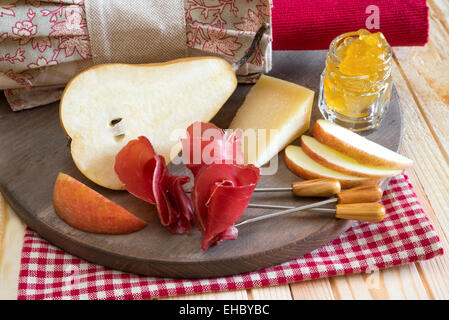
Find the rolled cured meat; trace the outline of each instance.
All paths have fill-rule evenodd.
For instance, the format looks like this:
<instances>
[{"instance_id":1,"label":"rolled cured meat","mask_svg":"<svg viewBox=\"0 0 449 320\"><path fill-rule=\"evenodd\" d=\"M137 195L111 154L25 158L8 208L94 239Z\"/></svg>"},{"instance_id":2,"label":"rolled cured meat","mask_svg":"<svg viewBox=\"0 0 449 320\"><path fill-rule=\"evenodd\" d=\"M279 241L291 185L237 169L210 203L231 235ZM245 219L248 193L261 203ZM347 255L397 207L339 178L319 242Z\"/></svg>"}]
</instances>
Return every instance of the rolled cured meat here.
<instances>
[{"instance_id":1,"label":"rolled cured meat","mask_svg":"<svg viewBox=\"0 0 449 320\"><path fill-rule=\"evenodd\" d=\"M182 140L184 161L186 165L194 175L194 184L191 196L192 203L194 210L194 222L204 235L201 248L206 251L210 246L215 245L225 240L233 240L237 238L238 232L233 225L245 211L249 203L252 194L260 177L260 170L256 166L243 164L243 154L241 146L241 134L239 130L232 132L226 132L211 123L194 122L187 130L187 138Z\"/></svg>"},{"instance_id":2,"label":"rolled cured meat","mask_svg":"<svg viewBox=\"0 0 449 320\"><path fill-rule=\"evenodd\" d=\"M194 208L195 220L197 226L204 235L202 243L202 249L207 250L210 246L218 244L224 240L232 240L237 239L238 231L233 225L245 211L249 203L252 194L260 177L260 170L256 167L252 165L220 164L212 164L201 168L195 177L195 181L191 196L192 202Z\"/></svg>"},{"instance_id":3,"label":"rolled cured meat","mask_svg":"<svg viewBox=\"0 0 449 320\"><path fill-rule=\"evenodd\" d=\"M191 179L187 176L177 176L169 174L164 158L156 153L149 140L142 136L137 139L132 140L117 154L114 169L126 190L135 196L149 203L156 205L161 224L170 230L175 233L183 233L191 230L191 221L193 217L193 213L191 203L182 186Z\"/></svg>"}]
</instances>

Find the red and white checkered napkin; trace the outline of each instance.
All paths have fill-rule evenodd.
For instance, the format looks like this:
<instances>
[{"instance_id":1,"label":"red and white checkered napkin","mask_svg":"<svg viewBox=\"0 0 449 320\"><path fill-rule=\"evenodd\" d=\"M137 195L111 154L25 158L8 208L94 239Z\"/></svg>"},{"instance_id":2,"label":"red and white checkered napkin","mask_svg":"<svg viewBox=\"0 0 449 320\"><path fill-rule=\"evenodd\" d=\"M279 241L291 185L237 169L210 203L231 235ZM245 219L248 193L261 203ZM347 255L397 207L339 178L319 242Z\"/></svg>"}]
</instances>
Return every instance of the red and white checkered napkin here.
<instances>
[{"instance_id":1,"label":"red and white checkered napkin","mask_svg":"<svg viewBox=\"0 0 449 320\"><path fill-rule=\"evenodd\" d=\"M382 201L387 211L387 216L383 222L375 224L359 223L328 244L304 256L277 266L249 273L225 277L202 279L173 279L145 277L113 270L81 260L49 244L28 228L25 236L19 281L19 299L139 299L215 291L240 289L275 285L338 275L366 272L417 261L429 259L442 254L443 249L436 233L425 215L405 174L392 179L385 193Z\"/></svg>"}]
</instances>

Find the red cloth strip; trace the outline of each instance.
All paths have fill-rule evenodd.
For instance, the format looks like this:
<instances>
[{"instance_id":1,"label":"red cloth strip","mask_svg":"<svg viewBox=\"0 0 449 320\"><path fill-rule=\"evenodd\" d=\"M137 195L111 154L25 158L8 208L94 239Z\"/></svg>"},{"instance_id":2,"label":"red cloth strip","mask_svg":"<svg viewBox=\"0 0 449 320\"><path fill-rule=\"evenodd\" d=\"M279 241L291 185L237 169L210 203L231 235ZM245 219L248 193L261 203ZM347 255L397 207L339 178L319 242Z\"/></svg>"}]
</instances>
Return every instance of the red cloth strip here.
<instances>
[{"instance_id":1,"label":"red cloth strip","mask_svg":"<svg viewBox=\"0 0 449 320\"><path fill-rule=\"evenodd\" d=\"M338 35L363 28L367 29L366 21L371 27L376 21L368 18L376 13L369 9L378 10L374 6L378 7L379 25L380 29L369 29L373 32L382 31L391 46L422 46L427 43L429 25L428 18L429 10L425 0L290 0L274 0L274 6L272 10L273 40L273 50L303 50L328 49L331 41Z\"/></svg>"}]
</instances>

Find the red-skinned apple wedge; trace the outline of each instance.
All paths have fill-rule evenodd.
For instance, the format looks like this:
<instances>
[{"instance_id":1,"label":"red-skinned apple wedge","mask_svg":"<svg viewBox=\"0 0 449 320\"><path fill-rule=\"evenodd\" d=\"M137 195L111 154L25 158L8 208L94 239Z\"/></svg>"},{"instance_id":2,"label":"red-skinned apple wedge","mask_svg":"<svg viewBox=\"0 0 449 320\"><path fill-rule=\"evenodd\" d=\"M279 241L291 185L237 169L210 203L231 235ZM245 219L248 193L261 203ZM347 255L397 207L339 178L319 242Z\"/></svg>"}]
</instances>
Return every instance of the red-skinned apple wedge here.
<instances>
[{"instance_id":1,"label":"red-skinned apple wedge","mask_svg":"<svg viewBox=\"0 0 449 320\"><path fill-rule=\"evenodd\" d=\"M106 198L97 192L70 176L63 173L59 173L54 187L53 200L54 208L58 216L68 224L73 227L88 232L110 234L124 234L134 232L141 229L147 225L147 223L133 215L122 207Z\"/></svg>"},{"instance_id":2,"label":"red-skinned apple wedge","mask_svg":"<svg viewBox=\"0 0 449 320\"><path fill-rule=\"evenodd\" d=\"M338 125L326 120L321 119L316 121L312 129L312 135L321 143L352 158L358 162L367 165L381 167L387 169L396 169L400 170L411 167L413 165L413 161L399 154L361 136L360 135Z\"/></svg>"},{"instance_id":3,"label":"red-skinned apple wedge","mask_svg":"<svg viewBox=\"0 0 449 320\"><path fill-rule=\"evenodd\" d=\"M334 178L339 180L342 188L350 188L366 184L374 183L378 183L381 179L372 179L353 176L330 169L318 163L309 157L299 146L289 145L285 150L285 162L287 167L295 174L305 179Z\"/></svg>"},{"instance_id":4,"label":"red-skinned apple wedge","mask_svg":"<svg viewBox=\"0 0 449 320\"><path fill-rule=\"evenodd\" d=\"M359 163L353 159L321 143L312 137L304 135L301 138L301 145L304 152L315 161L331 169L354 176L369 178L380 178L391 177L401 173L401 170L380 168L379 167L369 166Z\"/></svg>"}]
</instances>

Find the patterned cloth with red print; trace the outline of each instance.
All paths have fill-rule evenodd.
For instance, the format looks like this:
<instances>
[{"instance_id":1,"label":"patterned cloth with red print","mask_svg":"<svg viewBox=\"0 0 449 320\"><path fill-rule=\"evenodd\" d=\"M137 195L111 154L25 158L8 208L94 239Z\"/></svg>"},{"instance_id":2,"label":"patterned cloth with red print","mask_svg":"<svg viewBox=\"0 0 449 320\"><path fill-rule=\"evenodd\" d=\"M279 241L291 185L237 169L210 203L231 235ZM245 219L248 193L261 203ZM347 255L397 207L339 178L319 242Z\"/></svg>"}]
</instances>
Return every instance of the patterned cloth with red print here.
<instances>
[{"instance_id":1,"label":"patterned cloth with red print","mask_svg":"<svg viewBox=\"0 0 449 320\"><path fill-rule=\"evenodd\" d=\"M58 100L63 86L76 74L93 65L89 39L84 0L7 0L0 3L0 89L5 89L5 95L13 110L22 110ZM187 47L197 54L221 56L231 62L239 60L245 54L253 39L255 33L262 23L271 21L271 0L256 0L252 1L240 0L225 1L219 0L204 1L200 0L185 0L186 33ZM266 35L249 61L239 70L240 82L253 82L260 72L265 72L271 69L271 37Z\"/></svg>"}]
</instances>

